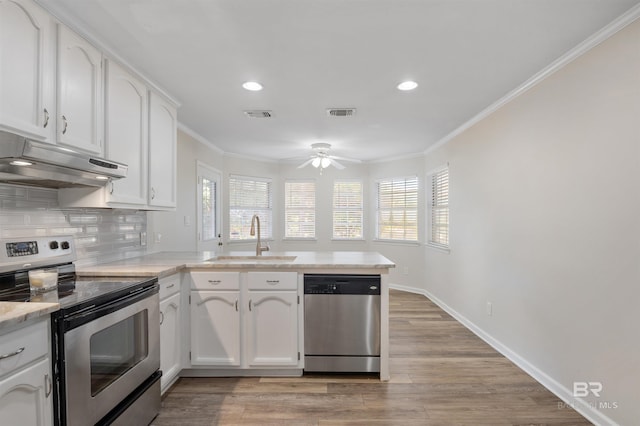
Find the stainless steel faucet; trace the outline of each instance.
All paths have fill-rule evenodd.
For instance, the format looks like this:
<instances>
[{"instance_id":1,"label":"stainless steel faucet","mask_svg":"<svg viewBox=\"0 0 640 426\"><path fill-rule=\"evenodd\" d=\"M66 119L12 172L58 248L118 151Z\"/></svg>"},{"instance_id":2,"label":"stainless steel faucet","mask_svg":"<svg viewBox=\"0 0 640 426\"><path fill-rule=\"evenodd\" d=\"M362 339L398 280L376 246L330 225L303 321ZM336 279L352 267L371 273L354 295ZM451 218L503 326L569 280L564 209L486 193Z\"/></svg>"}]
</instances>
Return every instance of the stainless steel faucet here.
<instances>
[{"instance_id":1,"label":"stainless steel faucet","mask_svg":"<svg viewBox=\"0 0 640 426\"><path fill-rule=\"evenodd\" d=\"M251 219L250 236L256 236L255 229L255 225L257 222L257 239L256 252L256 256L261 256L262 252L271 250L268 245L262 246L261 243L261 236L260 221L258 215L254 214Z\"/></svg>"}]
</instances>

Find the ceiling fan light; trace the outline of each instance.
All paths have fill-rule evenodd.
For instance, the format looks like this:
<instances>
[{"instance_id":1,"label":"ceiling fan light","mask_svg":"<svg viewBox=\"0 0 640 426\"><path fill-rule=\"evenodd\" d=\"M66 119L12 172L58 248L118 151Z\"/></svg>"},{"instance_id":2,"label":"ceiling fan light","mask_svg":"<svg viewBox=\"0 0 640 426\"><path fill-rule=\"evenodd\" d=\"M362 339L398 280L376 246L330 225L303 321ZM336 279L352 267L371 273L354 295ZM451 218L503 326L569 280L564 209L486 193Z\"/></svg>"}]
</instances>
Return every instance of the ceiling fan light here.
<instances>
[{"instance_id":1,"label":"ceiling fan light","mask_svg":"<svg viewBox=\"0 0 640 426\"><path fill-rule=\"evenodd\" d=\"M313 159L312 163L311 163L313 167L317 168L319 167L321 163L321 158L319 157L317 157Z\"/></svg>"},{"instance_id":2,"label":"ceiling fan light","mask_svg":"<svg viewBox=\"0 0 640 426\"><path fill-rule=\"evenodd\" d=\"M321 168L326 168L331 164L331 160L328 158L325 157L321 159L320 164Z\"/></svg>"}]
</instances>

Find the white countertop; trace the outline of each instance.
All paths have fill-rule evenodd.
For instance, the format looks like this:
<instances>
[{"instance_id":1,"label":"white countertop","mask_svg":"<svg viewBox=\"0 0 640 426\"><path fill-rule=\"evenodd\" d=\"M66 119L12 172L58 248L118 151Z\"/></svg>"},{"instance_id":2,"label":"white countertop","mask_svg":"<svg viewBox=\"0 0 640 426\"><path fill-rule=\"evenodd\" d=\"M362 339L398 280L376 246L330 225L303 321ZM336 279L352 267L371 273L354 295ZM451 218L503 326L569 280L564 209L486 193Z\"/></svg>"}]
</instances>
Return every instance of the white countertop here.
<instances>
[{"instance_id":1,"label":"white countertop","mask_svg":"<svg viewBox=\"0 0 640 426\"><path fill-rule=\"evenodd\" d=\"M77 268L77 274L83 276L156 276L160 278L171 275L183 269L244 269L248 268L263 269L280 269L297 270L320 269L378 269L382 270L396 267L394 263L377 252L335 251L329 252L301 251L269 252L260 257L256 257L254 252L243 251L218 254L223 259L218 259L214 253L208 252L161 252L105 264Z\"/></svg>"},{"instance_id":2,"label":"white countertop","mask_svg":"<svg viewBox=\"0 0 640 426\"><path fill-rule=\"evenodd\" d=\"M299 271L324 269L357 271L366 269L383 271L395 267L394 263L377 252L338 251L330 252L293 251L287 252L269 252L257 259L254 252L231 252L218 255L228 257L224 259L217 259L215 253L206 252L161 252L124 260L92 266L77 267L76 273L81 276L106 277L143 277L156 276L160 278L171 275L185 269L267 269L279 269ZM0 331L31 319L47 315L58 310L60 306L56 303L18 302L0 302Z\"/></svg>"}]
</instances>

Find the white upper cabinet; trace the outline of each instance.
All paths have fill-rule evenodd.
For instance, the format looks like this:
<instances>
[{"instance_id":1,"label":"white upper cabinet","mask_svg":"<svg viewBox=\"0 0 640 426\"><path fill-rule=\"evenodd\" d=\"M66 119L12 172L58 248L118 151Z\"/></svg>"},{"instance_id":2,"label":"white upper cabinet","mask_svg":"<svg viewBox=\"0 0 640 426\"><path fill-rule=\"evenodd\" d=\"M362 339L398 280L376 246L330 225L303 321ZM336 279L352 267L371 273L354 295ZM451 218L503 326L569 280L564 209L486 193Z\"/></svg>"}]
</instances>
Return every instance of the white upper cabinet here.
<instances>
[{"instance_id":1,"label":"white upper cabinet","mask_svg":"<svg viewBox=\"0 0 640 426\"><path fill-rule=\"evenodd\" d=\"M107 59L105 63L105 141L105 155L108 159L123 163L129 166L127 178L108 183L107 188L107 202L135 205L144 205L147 201L147 118L148 92L145 84L133 76L116 63Z\"/></svg>"},{"instance_id":2,"label":"white upper cabinet","mask_svg":"<svg viewBox=\"0 0 640 426\"><path fill-rule=\"evenodd\" d=\"M148 204L153 207L168 208L175 208L176 204L176 156L177 134L177 116L175 107L156 93L150 91L149 110L149 185Z\"/></svg>"},{"instance_id":3,"label":"white upper cabinet","mask_svg":"<svg viewBox=\"0 0 640 426\"><path fill-rule=\"evenodd\" d=\"M59 23L58 27L57 88L57 142L63 144L101 155L103 151L101 137L102 109L102 56L101 52L79 36Z\"/></svg>"},{"instance_id":4,"label":"white upper cabinet","mask_svg":"<svg viewBox=\"0 0 640 426\"><path fill-rule=\"evenodd\" d=\"M54 92L54 74L52 22L49 15L29 0L0 0L0 126L6 130L25 134L39 139L53 142L55 129Z\"/></svg>"}]
</instances>

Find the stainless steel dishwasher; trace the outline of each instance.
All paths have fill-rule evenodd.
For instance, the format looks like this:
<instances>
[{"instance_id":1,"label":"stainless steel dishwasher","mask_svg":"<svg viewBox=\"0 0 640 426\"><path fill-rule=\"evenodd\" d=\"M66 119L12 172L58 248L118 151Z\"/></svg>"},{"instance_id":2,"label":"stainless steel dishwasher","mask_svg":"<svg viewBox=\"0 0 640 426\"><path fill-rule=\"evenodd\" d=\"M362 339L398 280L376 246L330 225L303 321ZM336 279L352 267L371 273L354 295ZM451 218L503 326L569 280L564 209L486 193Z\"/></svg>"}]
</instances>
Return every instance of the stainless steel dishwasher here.
<instances>
[{"instance_id":1,"label":"stainless steel dishwasher","mask_svg":"<svg viewBox=\"0 0 640 426\"><path fill-rule=\"evenodd\" d=\"M304 274L304 323L305 371L314 372L380 372L380 293L381 281L379 275L345 275L323 274Z\"/></svg>"}]
</instances>

